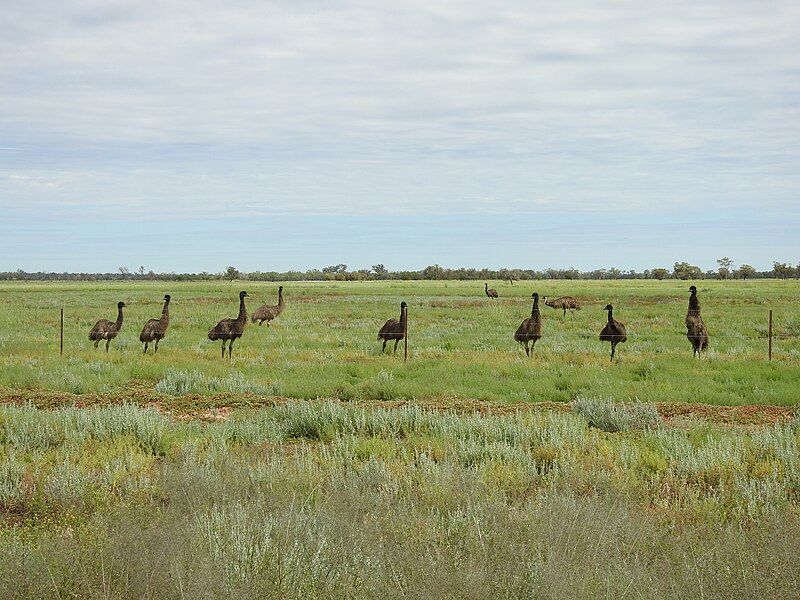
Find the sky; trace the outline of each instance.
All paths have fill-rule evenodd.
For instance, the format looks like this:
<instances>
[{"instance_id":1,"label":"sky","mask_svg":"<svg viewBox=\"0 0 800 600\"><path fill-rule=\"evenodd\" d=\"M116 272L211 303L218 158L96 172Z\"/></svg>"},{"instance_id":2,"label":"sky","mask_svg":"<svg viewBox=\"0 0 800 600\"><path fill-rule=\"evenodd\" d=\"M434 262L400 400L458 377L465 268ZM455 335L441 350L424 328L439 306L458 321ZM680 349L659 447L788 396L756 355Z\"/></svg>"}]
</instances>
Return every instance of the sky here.
<instances>
[{"instance_id":1,"label":"sky","mask_svg":"<svg viewBox=\"0 0 800 600\"><path fill-rule=\"evenodd\" d=\"M239 1L8 0L0 18L0 270L113 271L120 266L182 272L219 271L231 264L244 271L301 270L341 263L360 269L381 262L391 269L421 268L427 265L529 268L559 267L645 269L685 260L709 269L723 256L767 270L774 261L800 262L800 4L794 1L557 2L379 1Z\"/></svg>"}]
</instances>

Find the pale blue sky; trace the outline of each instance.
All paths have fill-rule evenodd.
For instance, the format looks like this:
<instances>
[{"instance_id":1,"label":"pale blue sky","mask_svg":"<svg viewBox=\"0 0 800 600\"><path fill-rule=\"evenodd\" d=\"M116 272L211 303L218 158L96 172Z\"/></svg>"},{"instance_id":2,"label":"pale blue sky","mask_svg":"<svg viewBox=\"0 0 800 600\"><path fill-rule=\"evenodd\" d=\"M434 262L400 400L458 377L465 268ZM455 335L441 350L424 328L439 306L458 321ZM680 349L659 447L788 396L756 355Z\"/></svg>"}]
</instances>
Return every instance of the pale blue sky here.
<instances>
[{"instance_id":1,"label":"pale blue sky","mask_svg":"<svg viewBox=\"0 0 800 600\"><path fill-rule=\"evenodd\" d=\"M795 2L571 2L213 2L11 1L0 14L0 211L0 269L108 271L122 265L165 271L216 271L231 263L245 270L304 269L342 262L359 269L381 261L391 268L417 268L436 262L447 266L645 268L688 260L710 269L723 254L767 269L773 260L798 262L800 255L800 6Z\"/></svg>"}]
</instances>

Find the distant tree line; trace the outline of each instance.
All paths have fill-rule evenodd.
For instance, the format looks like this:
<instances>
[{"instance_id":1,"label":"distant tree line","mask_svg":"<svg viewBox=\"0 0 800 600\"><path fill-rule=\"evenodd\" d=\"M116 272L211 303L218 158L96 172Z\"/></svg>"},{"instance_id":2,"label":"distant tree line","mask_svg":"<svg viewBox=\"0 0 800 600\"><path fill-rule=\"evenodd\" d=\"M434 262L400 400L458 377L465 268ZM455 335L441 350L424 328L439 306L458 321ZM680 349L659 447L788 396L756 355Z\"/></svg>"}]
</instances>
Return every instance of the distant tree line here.
<instances>
[{"instance_id":1,"label":"distant tree line","mask_svg":"<svg viewBox=\"0 0 800 600\"><path fill-rule=\"evenodd\" d=\"M575 268L563 269L505 269L447 268L434 264L419 270L392 271L382 264L377 264L368 269L349 270L345 263L304 271L258 271L245 273L230 265L222 272L178 273L156 273L141 266L133 271L125 267L119 267L117 271L108 273L28 272L21 270L0 272L0 280L51 281L104 281L119 280L142 281L209 281L213 280L290 281L451 280L503 280L512 281L555 279L579 280L654 279L678 279L683 280L714 279L778 279L800 278L800 264L794 265L774 261L771 271L759 271L749 264L742 264L737 267L732 259L725 257L717 261L717 270L703 270L699 267L685 262L676 262L671 269L660 267L641 271L613 268L582 271Z\"/></svg>"}]
</instances>

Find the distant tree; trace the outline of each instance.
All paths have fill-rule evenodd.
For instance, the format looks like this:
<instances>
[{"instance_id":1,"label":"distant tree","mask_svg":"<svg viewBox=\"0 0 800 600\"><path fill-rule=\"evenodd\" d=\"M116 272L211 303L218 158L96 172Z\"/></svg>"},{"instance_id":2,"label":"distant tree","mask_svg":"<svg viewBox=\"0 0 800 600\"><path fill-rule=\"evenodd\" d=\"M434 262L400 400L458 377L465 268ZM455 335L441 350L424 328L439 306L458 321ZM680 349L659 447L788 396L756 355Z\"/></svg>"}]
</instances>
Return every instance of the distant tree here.
<instances>
[{"instance_id":1,"label":"distant tree","mask_svg":"<svg viewBox=\"0 0 800 600\"><path fill-rule=\"evenodd\" d=\"M439 279L443 276L443 271L442 267L437 264L431 265L422 270L422 279L433 280Z\"/></svg>"},{"instance_id":2,"label":"distant tree","mask_svg":"<svg viewBox=\"0 0 800 600\"><path fill-rule=\"evenodd\" d=\"M669 275L669 271L665 268L656 268L651 271L652 278L659 280L663 280Z\"/></svg>"},{"instance_id":3,"label":"distant tree","mask_svg":"<svg viewBox=\"0 0 800 600\"><path fill-rule=\"evenodd\" d=\"M717 260L718 267L718 278L723 279L728 279L731 273L733 266L733 260L728 257L724 257Z\"/></svg>"},{"instance_id":4,"label":"distant tree","mask_svg":"<svg viewBox=\"0 0 800 600\"><path fill-rule=\"evenodd\" d=\"M338 264L329 266L322 268L322 273L327 274L343 274L347 272L347 265L342 263Z\"/></svg>"},{"instance_id":5,"label":"distant tree","mask_svg":"<svg viewBox=\"0 0 800 600\"><path fill-rule=\"evenodd\" d=\"M126 267L122 266L118 268L123 280L127 279L126 278L130 273L129 269Z\"/></svg>"},{"instance_id":6,"label":"distant tree","mask_svg":"<svg viewBox=\"0 0 800 600\"><path fill-rule=\"evenodd\" d=\"M137 271L138 275L142 277L145 275L145 268L144 266L140 266Z\"/></svg>"},{"instance_id":7,"label":"distant tree","mask_svg":"<svg viewBox=\"0 0 800 600\"><path fill-rule=\"evenodd\" d=\"M742 264L734 273L735 276L741 279L745 280L752 277L757 273L756 269L752 266L748 264Z\"/></svg>"},{"instance_id":8,"label":"distant tree","mask_svg":"<svg viewBox=\"0 0 800 600\"><path fill-rule=\"evenodd\" d=\"M784 279L793 277L796 272L794 268L788 263L773 262L773 273L775 277Z\"/></svg>"},{"instance_id":9,"label":"distant tree","mask_svg":"<svg viewBox=\"0 0 800 600\"><path fill-rule=\"evenodd\" d=\"M372 270L374 273L377 279L385 279L388 275L389 271L384 265L380 263L372 266Z\"/></svg>"},{"instance_id":10,"label":"distant tree","mask_svg":"<svg viewBox=\"0 0 800 600\"><path fill-rule=\"evenodd\" d=\"M677 262L674 264L673 273L675 278L683 280L695 279L700 278L702 274L702 270L698 267L685 262Z\"/></svg>"},{"instance_id":11,"label":"distant tree","mask_svg":"<svg viewBox=\"0 0 800 600\"><path fill-rule=\"evenodd\" d=\"M232 282L233 280L241 278L241 274L239 270L232 266L228 266L225 271L223 275L224 279L229 280L227 281Z\"/></svg>"}]
</instances>

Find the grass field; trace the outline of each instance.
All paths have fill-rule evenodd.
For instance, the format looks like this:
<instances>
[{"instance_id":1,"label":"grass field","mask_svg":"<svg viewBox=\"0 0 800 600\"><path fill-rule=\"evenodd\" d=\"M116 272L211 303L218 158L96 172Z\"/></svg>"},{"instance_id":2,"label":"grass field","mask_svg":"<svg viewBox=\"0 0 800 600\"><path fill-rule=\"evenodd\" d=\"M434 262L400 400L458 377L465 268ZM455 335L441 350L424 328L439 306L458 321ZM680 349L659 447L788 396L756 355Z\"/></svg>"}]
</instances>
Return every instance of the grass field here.
<instances>
[{"instance_id":1,"label":"grass field","mask_svg":"<svg viewBox=\"0 0 800 600\"><path fill-rule=\"evenodd\" d=\"M248 310L275 301L277 283L5 283L0 286L0 386L9 390L40 389L113 394L137 386L169 394L224 392L309 399L322 397L359 401L471 399L509 405L540 401L566 402L582 397L665 402L694 402L725 405L758 404L793 406L800 400L800 307L797 302L800 281L701 281L699 286L704 318L711 334L711 350L700 360L693 360L684 325L689 281L562 281L490 282L501 294L496 302L484 297L482 282L359 282L286 284L287 310L269 328L250 325L236 345L232 362L219 359L219 345L207 340L206 333L220 318L236 316L239 289L250 292ZM585 307L573 317L542 306L544 336L529 360L511 337L521 320L530 314L530 294L535 290L543 296L575 295ZM397 316L401 299L410 304L410 360L404 364L401 356L381 355L375 333L386 319ZM137 335L146 319L159 316L163 293L172 294L170 330L157 356L143 356ZM118 300L127 302L124 327L108 354L94 350L86 335L97 318L115 319ZM628 325L629 341L619 347L619 364L609 365L608 346L596 340L605 318L602 307L610 301L615 307L615 317ZM775 360L766 362L767 310L775 310ZM59 307L65 307L65 356L58 357Z\"/></svg>"},{"instance_id":2,"label":"grass field","mask_svg":"<svg viewBox=\"0 0 800 600\"><path fill-rule=\"evenodd\" d=\"M222 423L176 422L154 411L131 406L43 411L30 407L0 407L0 598L246 598L566 598L792 598L800 594L800 552L798 428L796 421L755 429L686 422L675 428L644 420L651 428L637 431L635 418L619 434L588 427L585 413L541 412L502 416L457 416L411 406L390 410L313 401L232 414Z\"/></svg>"},{"instance_id":3,"label":"grass field","mask_svg":"<svg viewBox=\"0 0 800 600\"><path fill-rule=\"evenodd\" d=\"M0 292L0 598L206 598L229 597L577 598L796 597L800 594L800 519L800 426L792 412L800 402L798 281L702 282L700 292L712 346L701 360L693 359L683 324L689 284L675 281L575 282L492 282L502 296L497 302L484 297L481 282L287 283L287 309L270 328L249 325L228 362L205 334L221 318L236 315L238 290L249 291L249 309L275 301L276 285L242 283L2 284ZM528 360L511 335L529 311L532 291L545 295L575 294L585 305L573 318L543 306L544 336ZM387 318L396 317L401 299L410 303L410 358L380 354L375 332ZM171 328L157 355L143 355L137 336L145 320L159 315L163 293L172 294ZM113 318L119 300L128 303L124 328L107 353L93 349L86 333L98 318ZM630 332L617 364L608 364L608 345L597 340L609 301ZM775 314L774 361L766 361L767 310ZM64 306L66 354L58 355L58 319Z\"/></svg>"}]
</instances>

